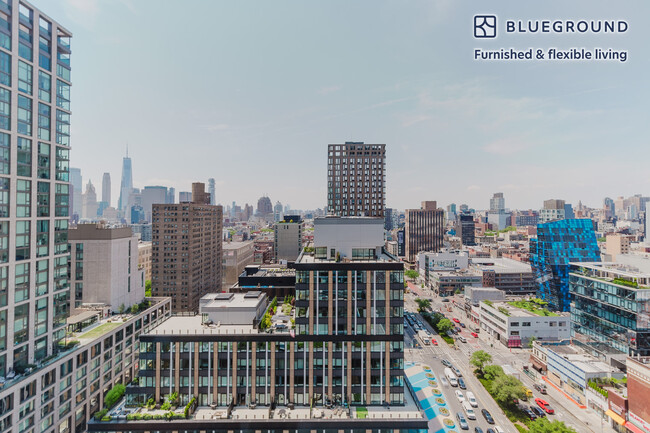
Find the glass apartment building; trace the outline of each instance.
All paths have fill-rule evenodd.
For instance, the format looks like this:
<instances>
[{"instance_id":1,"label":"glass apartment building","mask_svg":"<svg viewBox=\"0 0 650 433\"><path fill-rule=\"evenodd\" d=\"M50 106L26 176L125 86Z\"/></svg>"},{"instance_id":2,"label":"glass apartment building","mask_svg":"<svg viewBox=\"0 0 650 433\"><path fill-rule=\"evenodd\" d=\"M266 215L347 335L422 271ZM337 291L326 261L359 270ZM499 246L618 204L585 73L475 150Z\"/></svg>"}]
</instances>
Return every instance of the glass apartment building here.
<instances>
[{"instance_id":1,"label":"glass apartment building","mask_svg":"<svg viewBox=\"0 0 650 433\"><path fill-rule=\"evenodd\" d=\"M623 358L627 356L650 356L650 272L644 272L635 267L618 263L573 263L570 270L569 285L572 297L571 313L572 325L572 336L575 342L606 356L618 353Z\"/></svg>"},{"instance_id":2,"label":"glass apartment building","mask_svg":"<svg viewBox=\"0 0 650 433\"><path fill-rule=\"evenodd\" d=\"M569 288L569 270L571 262L600 262L600 253L591 219L565 219L537 225L537 238L530 238L530 261L537 280L537 297L549 303L549 308L561 311L569 311L572 297Z\"/></svg>"}]
</instances>

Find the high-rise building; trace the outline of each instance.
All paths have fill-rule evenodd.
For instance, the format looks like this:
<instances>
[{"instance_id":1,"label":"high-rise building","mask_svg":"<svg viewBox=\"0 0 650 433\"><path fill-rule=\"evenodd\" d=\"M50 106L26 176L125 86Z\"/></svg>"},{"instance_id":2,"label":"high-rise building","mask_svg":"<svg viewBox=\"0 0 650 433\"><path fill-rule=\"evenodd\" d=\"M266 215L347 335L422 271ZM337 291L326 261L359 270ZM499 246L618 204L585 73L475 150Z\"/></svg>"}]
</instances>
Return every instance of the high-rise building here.
<instances>
[{"instance_id":1,"label":"high-rise building","mask_svg":"<svg viewBox=\"0 0 650 433\"><path fill-rule=\"evenodd\" d=\"M557 220L561 220L566 218L566 204L564 200L556 199L550 199L544 201L543 207L540 211L539 218L539 223L541 224Z\"/></svg>"},{"instance_id":2,"label":"high-rise building","mask_svg":"<svg viewBox=\"0 0 650 433\"><path fill-rule=\"evenodd\" d=\"M386 231L390 232L394 228L393 221L393 214L395 210L391 208L386 208L385 210L384 223L384 227Z\"/></svg>"},{"instance_id":3,"label":"high-rise building","mask_svg":"<svg viewBox=\"0 0 650 433\"><path fill-rule=\"evenodd\" d=\"M445 229L444 216L444 210L437 208L437 201L423 201L420 209L406 209L405 232L405 256L407 261L412 263L415 262L416 256L419 252L437 252L442 248Z\"/></svg>"},{"instance_id":4,"label":"high-rise building","mask_svg":"<svg viewBox=\"0 0 650 433\"><path fill-rule=\"evenodd\" d=\"M210 205L210 195L205 192L205 185L201 183L193 183L192 188L193 201L176 204L153 204L152 239L153 243L152 262L152 295L157 296L172 296L172 309L177 312L181 311L194 312L198 311L199 299L207 293L222 291L222 225L223 211L221 206Z\"/></svg>"},{"instance_id":5,"label":"high-rise building","mask_svg":"<svg viewBox=\"0 0 650 433\"><path fill-rule=\"evenodd\" d=\"M69 231L69 237L71 252L70 267L71 283L71 304L75 309L84 304L103 304L110 307L114 311L119 311L120 307L128 308L143 301L145 295L144 276L144 270L138 267L138 240L129 227L112 228L98 224L79 224L76 228Z\"/></svg>"},{"instance_id":6,"label":"high-rise building","mask_svg":"<svg viewBox=\"0 0 650 433\"><path fill-rule=\"evenodd\" d=\"M569 288L569 262L600 262L600 252L596 238L592 220L588 219L565 219L537 225L537 238L530 238L530 259L538 284L537 296L548 303L550 308L561 311L569 311L572 298Z\"/></svg>"},{"instance_id":7,"label":"high-rise building","mask_svg":"<svg viewBox=\"0 0 650 433\"><path fill-rule=\"evenodd\" d=\"M384 217L385 201L385 144L366 144L362 142L345 142L345 144L329 144L328 149L328 214L340 216L357 216Z\"/></svg>"},{"instance_id":8,"label":"high-rise building","mask_svg":"<svg viewBox=\"0 0 650 433\"><path fill-rule=\"evenodd\" d=\"M210 195L210 204L212 205L216 205L216 183L214 178L210 178L209 180L208 178L208 191Z\"/></svg>"},{"instance_id":9,"label":"high-rise building","mask_svg":"<svg viewBox=\"0 0 650 433\"><path fill-rule=\"evenodd\" d=\"M263 196L258 199L257 206L257 210L256 215L264 219L267 215L273 214L273 207L270 198L267 196Z\"/></svg>"},{"instance_id":10,"label":"high-rise building","mask_svg":"<svg viewBox=\"0 0 650 433\"><path fill-rule=\"evenodd\" d=\"M142 207L144 211L145 215L145 219L147 222L151 222L152 214L152 208L153 204L166 204L168 201L168 191L166 187L162 186L145 186L141 192L142 198Z\"/></svg>"},{"instance_id":11,"label":"high-rise building","mask_svg":"<svg viewBox=\"0 0 650 433\"><path fill-rule=\"evenodd\" d=\"M120 195L119 199L118 208L122 213L126 215L129 207L131 203L129 203L129 198L132 193L133 189L132 168L132 163L131 159L128 155L128 147L127 150L127 154L123 159L122 174L121 178Z\"/></svg>"},{"instance_id":12,"label":"high-rise building","mask_svg":"<svg viewBox=\"0 0 650 433\"><path fill-rule=\"evenodd\" d=\"M180 191L179 194L179 203L192 202L192 193L188 191Z\"/></svg>"},{"instance_id":13,"label":"high-rise building","mask_svg":"<svg viewBox=\"0 0 650 433\"><path fill-rule=\"evenodd\" d=\"M457 234L461 239L461 244L464 246L475 246L475 223L473 214L466 213L462 213L458 215L457 226Z\"/></svg>"},{"instance_id":14,"label":"high-rise building","mask_svg":"<svg viewBox=\"0 0 650 433\"><path fill-rule=\"evenodd\" d=\"M81 169L70 167L70 179L71 195L70 200L72 204L72 214L77 214L80 218L82 214L82 201L83 187Z\"/></svg>"},{"instance_id":15,"label":"high-rise building","mask_svg":"<svg viewBox=\"0 0 650 433\"><path fill-rule=\"evenodd\" d=\"M276 223L274 229L274 239L275 261L279 262L280 260L295 261L302 250L303 242L304 223L299 215L285 215L283 220Z\"/></svg>"},{"instance_id":16,"label":"high-rise building","mask_svg":"<svg viewBox=\"0 0 650 433\"><path fill-rule=\"evenodd\" d=\"M277 222L283 219L283 208L282 204L278 201L277 201L274 207L274 221Z\"/></svg>"},{"instance_id":17,"label":"high-rise building","mask_svg":"<svg viewBox=\"0 0 650 433\"><path fill-rule=\"evenodd\" d=\"M492 198L490 200L490 211L497 212L501 212L505 211L505 203L504 194L500 192L496 193L494 193Z\"/></svg>"},{"instance_id":18,"label":"high-rise building","mask_svg":"<svg viewBox=\"0 0 650 433\"><path fill-rule=\"evenodd\" d=\"M168 190L166 201L167 204L174 204L175 202L175 188L171 187Z\"/></svg>"},{"instance_id":19,"label":"high-rise building","mask_svg":"<svg viewBox=\"0 0 650 433\"><path fill-rule=\"evenodd\" d=\"M96 192L94 187L91 181L89 180L84 193L82 197L82 217L89 220L93 220L97 218L98 205Z\"/></svg>"},{"instance_id":20,"label":"high-rise building","mask_svg":"<svg viewBox=\"0 0 650 433\"><path fill-rule=\"evenodd\" d=\"M572 335L573 341L606 357L614 357L623 362L626 356L650 356L650 326L647 315L650 310L650 267L644 262L645 269L619 263L581 263L571 263L569 279L569 287L572 298L571 311Z\"/></svg>"},{"instance_id":21,"label":"high-rise building","mask_svg":"<svg viewBox=\"0 0 650 433\"><path fill-rule=\"evenodd\" d=\"M102 200L100 201L107 203L106 207L112 206L111 205L111 180L110 173L107 172L103 174L102 183Z\"/></svg>"}]
</instances>

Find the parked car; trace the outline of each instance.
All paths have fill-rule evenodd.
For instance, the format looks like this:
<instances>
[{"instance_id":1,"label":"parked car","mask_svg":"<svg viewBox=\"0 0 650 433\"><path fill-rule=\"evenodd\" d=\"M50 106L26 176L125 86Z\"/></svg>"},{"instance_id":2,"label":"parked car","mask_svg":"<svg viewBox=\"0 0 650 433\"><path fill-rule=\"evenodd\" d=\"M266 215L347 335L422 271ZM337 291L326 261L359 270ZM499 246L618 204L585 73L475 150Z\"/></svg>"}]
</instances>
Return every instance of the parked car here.
<instances>
[{"instance_id":1,"label":"parked car","mask_svg":"<svg viewBox=\"0 0 650 433\"><path fill-rule=\"evenodd\" d=\"M548 414L554 414L554 411L546 401L540 398L535 398L535 400L536 404Z\"/></svg>"},{"instance_id":2,"label":"parked car","mask_svg":"<svg viewBox=\"0 0 650 433\"><path fill-rule=\"evenodd\" d=\"M546 414L544 410L543 410L539 407L531 405L529 409L537 415L537 417L542 417L546 416Z\"/></svg>"},{"instance_id":3,"label":"parked car","mask_svg":"<svg viewBox=\"0 0 650 433\"><path fill-rule=\"evenodd\" d=\"M486 409L482 409L481 412L488 424L494 424L494 420L492 416L488 410Z\"/></svg>"},{"instance_id":4,"label":"parked car","mask_svg":"<svg viewBox=\"0 0 650 433\"><path fill-rule=\"evenodd\" d=\"M457 398L461 403L465 401L465 398L462 392L463 391L457 390L456 389L455 394Z\"/></svg>"},{"instance_id":5,"label":"parked car","mask_svg":"<svg viewBox=\"0 0 650 433\"><path fill-rule=\"evenodd\" d=\"M442 301L442 302L447 303L451 301L447 298L443 298Z\"/></svg>"},{"instance_id":6,"label":"parked car","mask_svg":"<svg viewBox=\"0 0 650 433\"><path fill-rule=\"evenodd\" d=\"M460 323L460 320L456 318L452 318L453 322L458 323Z\"/></svg>"},{"instance_id":7,"label":"parked car","mask_svg":"<svg viewBox=\"0 0 650 433\"><path fill-rule=\"evenodd\" d=\"M461 389L466 390L466 385L464 379L461 377L459 377L458 380L458 384Z\"/></svg>"},{"instance_id":8,"label":"parked car","mask_svg":"<svg viewBox=\"0 0 650 433\"><path fill-rule=\"evenodd\" d=\"M535 385L534 383L534 388L540 392L542 394L547 394L547 390L545 385L543 384L536 383Z\"/></svg>"},{"instance_id":9,"label":"parked car","mask_svg":"<svg viewBox=\"0 0 650 433\"><path fill-rule=\"evenodd\" d=\"M461 328L466 328L466 325L465 324L461 322L460 324Z\"/></svg>"},{"instance_id":10,"label":"parked car","mask_svg":"<svg viewBox=\"0 0 650 433\"><path fill-rule=\"evenodd\" d=\"M452 365L451 362L446 359L442 358L444 359L441 359L442 364L446 366L446 367L450 367L451 369Z\"/></svg>"},{"instance_id":11,"label":"parked car","mask_svg":"<svg viewBox=\"0 0 650 433\"><path fill-rule=\"evenodd\" d=\"M469 425L463 414L460 412L458 412L456 416L458 420L459 425L462 430L469 430Z\"/></svg>"},{"instance_id":12,"label":"parked car","mask_svg":"<svg viewBox=\"0 0 650 433\"><path fill-rule=\"evenodd\" d=\"M462 377L462 373L461 372L457 367L453 366L451 366L452 369L458 378Z\"/></svg>"},{"instance_id":13,"label":"parked car","mask_svg":"<svg viewBox=\"0 0 650 433\"><path fill-rule=\"evenodd\" d=\"M474 432L475 433L483 433L483 431L480 427L476 426L478 427L475 427Z\"/></svg>"},{"instance_id":14,"label":"parked car","mask_svg":"<svg viewBox=\"0 0 650 433\"><path fill-rule=\"evenodd\" d=\"M532 411L528 408L524 406L524 407L522 410L528 417L531 421L534 421L536 418L537 420L537 415Z\"/></svg>"},{"instance_id":15,"label":"parked car","mask_svg":"<svg viewBox=\"0 0 650 433\"><path fill-rule=\"evenodd\" d=\"M437 346L438 344L437 340L434 338L432 338L431 341L433 345Z\"/></svg>"},{"instance_id":16,"label":"parked car","mask_svg":"<svg viewBox=\"0 0 650 433\"><path fill-rule=\"evenodd\" d=\"M505 433L505 431L499 426L495 426L494 429L495 433Z\"/></svg>"},{"instance_id":17,"label":"parked car","mask_svg":"<svg viewBox=\"0 0 650 433\"><path fill-rule=\"evenodd\" d=\"M464 343L467 343L467 339L461 335L459 335L458 337L458 341L459 340Z\"/></svg>"},{"instance_id":18,"label":"parked car","mask_svg":"<svg viewBox=\"0 0 650 433\"><path fill-rule=\"evenodd\" d=\"M492 428L487 428L486 433L496 433L494 429Z\"/></svg>"},{"instance_id":19,"label":"parked car","mask_svg":"<svg viewBox=\"0 0 650 433\"><path fill-rule=\"evenodd\" d=\"M476 338L478 338L478 334L475 332L471 332L471 335Z\"/></svg>"}]
</instances>

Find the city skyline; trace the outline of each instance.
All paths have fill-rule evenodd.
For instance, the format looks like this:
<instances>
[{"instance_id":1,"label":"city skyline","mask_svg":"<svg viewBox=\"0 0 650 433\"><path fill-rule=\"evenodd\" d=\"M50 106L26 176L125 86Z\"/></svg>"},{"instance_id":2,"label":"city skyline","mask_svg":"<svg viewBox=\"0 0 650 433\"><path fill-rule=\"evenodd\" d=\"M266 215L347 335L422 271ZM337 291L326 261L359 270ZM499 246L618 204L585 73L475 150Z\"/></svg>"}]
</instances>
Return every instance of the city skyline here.
<instances>
[{"instance_id":1,"label":"city skyline","mask_svg":"<svg viewBox=\"0 0 650 433\"><path fill-rule=\"evenodd\" d=\"M648 89L643 80L649 57L640 32L650 6L639 2L617 5L616 16L630 22L626 35L528 35L506 40L517 48L533 45L586 46L602 45L628 49L631 57L624 63L478 63L471 59L472 48L482 45L471 37L473 6L448 2L414 3L406 9L389 2L343 2L299 4L281 1L270 3L195 3L196 7L178 8L152 2L36 2L51 16L61 16L76 35L75 132L71 165L79 167L98 185L102 172L113 172L113 191L118 191L120 158L127 143L134 162L134 186L163 185L186 191L193 180L215 178L218 203L252 202L266 190L276 200L304 208L322 208L327 201L325 152L329 143L352 141L386 144L387 176L386 207L405 209L424 199L434 198L440 203L466 203L475 208L487 208L492 192L503 191L511 208L537 208L546 199L553 197L597 207L605 196L648 194L650 186L644 163L650 156L644 119L648 117ZM544 4L492 5L484 11L524 19L554 16ZM614 18L605 2L576 2L562 10L565 16ZM165 22L191 23L185 32L168 39ZM286 170L272 170L287 165L287 158L305 162ZM100 149L115 149L108 158L95 158ZM118 57L130 72L124 73L110 60ZM183 143L181 156L192 164L179 164L179 143ZM262 186L255 173L269 171ZM181 91L160 91L172 83ZM111 23L120 19L119 35ZM123 104L126 99L138 100L138 104ZM633 155L621 164L611 162Z\"/></svg>"}]
</instances>

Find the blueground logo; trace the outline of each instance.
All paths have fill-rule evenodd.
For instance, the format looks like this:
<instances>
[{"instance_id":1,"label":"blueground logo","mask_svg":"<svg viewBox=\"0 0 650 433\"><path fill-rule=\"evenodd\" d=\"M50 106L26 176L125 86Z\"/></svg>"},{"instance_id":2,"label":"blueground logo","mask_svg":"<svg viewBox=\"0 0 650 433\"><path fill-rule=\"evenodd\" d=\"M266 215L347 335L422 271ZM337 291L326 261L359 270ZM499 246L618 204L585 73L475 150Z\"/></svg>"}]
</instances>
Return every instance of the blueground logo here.
<instances>
[{"instance_id":1,"label":"blueground logo","mask_svg":"<svg viewBox=\"0 0 650 433\"><path fill-rule=\"evenodd\" d=\"M474 15L474 38L496 38L497 34L497 17L494 15Z\"/></svg>"}]
</instances>

